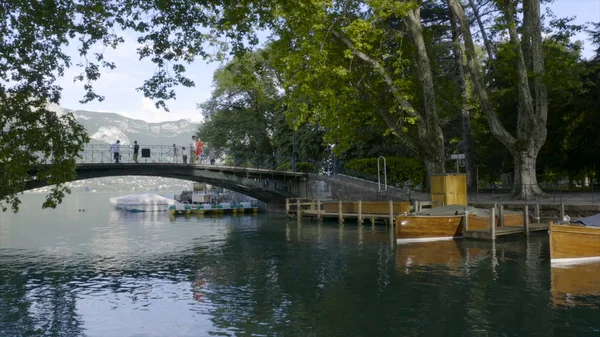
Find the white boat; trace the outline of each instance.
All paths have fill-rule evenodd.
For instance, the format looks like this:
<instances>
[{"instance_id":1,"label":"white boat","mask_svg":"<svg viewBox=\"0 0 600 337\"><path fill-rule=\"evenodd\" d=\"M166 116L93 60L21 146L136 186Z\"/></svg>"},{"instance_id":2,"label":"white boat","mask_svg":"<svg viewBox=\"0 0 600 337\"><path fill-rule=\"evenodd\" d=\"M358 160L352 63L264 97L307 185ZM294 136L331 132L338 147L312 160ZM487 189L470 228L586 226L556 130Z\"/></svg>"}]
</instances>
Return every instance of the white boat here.
<instances>
[{"instance_id":1,"label":"white boat","mask_svg":"<svg viewBox=\"0 0 600 337\"><path fill-rule=\"evenodd\" d=\"M156 212L168 210L170 206L180 204L178 201L152 193L144 193L140 194L132 194L119 197L113 197L109 199L111 203L115 208L132 212Z\"/></svg>"}]
</instances>

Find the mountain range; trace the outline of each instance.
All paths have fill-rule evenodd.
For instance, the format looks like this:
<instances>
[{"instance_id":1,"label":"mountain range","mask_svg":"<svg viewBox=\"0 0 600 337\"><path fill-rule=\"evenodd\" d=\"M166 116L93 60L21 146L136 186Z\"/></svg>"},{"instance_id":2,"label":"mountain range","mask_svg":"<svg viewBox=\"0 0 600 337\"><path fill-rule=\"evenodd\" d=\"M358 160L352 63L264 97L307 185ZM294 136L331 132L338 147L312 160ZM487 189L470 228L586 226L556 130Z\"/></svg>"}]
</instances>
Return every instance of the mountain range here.
<instances>
[{"instance_id":1,"label":"mountain range","mask_svg":"<svg viewBox=\"0 0 600 337\"><path fill-rule=\"evenodd\" d=\"M142 120L128 118L115 113L111 113L79 110L73 110L62 108L54 105L50 108L60 114L71 112L76 118L86 129L91 139L90 143L95 144L112 144L118 139L124 145L132 144L135 140L141 145L170 145L175 144L182 145L189 144L192 135L197 131L198 125L197 123L186 120L169 121L157 123L149 123Z\"/></svg>"},{"instance_id":2,"label":"mountain range","mask_svg":"<svg viewBox=\"0 0 600 337\"><path fill-rule=\"evenodd\" d=\"M132 144L135 140L141 145L166 145L179 144L188 145L192 136L198 128L198 124L187 120L169 121L158 123L150 123L136 119L131 119L115 113L111 113L66 109L54 104L48 108L60 115L71 112L86 129L91 139L90 144L113 144L118 138L122 145ZM73 191L92 192L165 192L191 190L193 182L169 178L154 177L130 176L128 177L110 177L89 179L71 182L67 184ZM44 187L32 191L45 193L49 191L50 187Z\"/></svg>"}]
</instances>

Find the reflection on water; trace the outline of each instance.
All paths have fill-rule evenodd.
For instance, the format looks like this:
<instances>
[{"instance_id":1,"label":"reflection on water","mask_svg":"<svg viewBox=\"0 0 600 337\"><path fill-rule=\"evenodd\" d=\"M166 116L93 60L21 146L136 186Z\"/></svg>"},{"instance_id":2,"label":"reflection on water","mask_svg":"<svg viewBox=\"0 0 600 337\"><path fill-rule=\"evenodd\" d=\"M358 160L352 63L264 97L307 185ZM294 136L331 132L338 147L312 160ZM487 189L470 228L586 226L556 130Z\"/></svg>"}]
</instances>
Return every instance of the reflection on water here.
<instances>
[{"instance_id":1,"label":"reflection on water","mask_svg":"<svg viewBox=\"0 0 600 337\"><path fill-rule=\"evenodd\" d=\"M590 294L600 298L600 262L589 263L566 266L552 266L551 270L552 278L552 295L556 305L566 305L574 307L581 306L597 306L598 304Z\"/></svg>"},{"instance_id":2,"label":"reflection on water","mask_svg":"<svg viewBox=\"0 0 600 337\"><path fill-rule=\"evenodd\" d=\"M460 240L393 246L386 226L287 221L284 217L258 215L172 218L166 213L123 213L109 209L107 195L73 195L65 206L56 210L23 212L17 215L0 214L0 336L251 336L571 336L597 336L600 332L598 278L598 264L575 271L550 269L547 236L541 235L495 243ZM566 300L556 306L558 295ZM76 210L86 207L85 213Z\"/></svg>"}]
</instances>

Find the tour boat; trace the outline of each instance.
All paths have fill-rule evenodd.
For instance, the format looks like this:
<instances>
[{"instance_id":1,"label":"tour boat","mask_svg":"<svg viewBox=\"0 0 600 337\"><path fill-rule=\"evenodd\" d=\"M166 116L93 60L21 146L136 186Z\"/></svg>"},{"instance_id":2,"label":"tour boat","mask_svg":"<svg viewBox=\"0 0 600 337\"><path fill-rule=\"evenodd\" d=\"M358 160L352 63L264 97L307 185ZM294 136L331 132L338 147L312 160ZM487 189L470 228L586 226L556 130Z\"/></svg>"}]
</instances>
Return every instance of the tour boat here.
<instances>
[{"instance_id":1,"label":"tour boat","mask_svg":"<svg viewBox=\"0 0 600 337\"><path fill-rule=\"evenodd\" d=\"M141 193L139 194L131 194L120 197L113 197L109 199L111 204L116 208L119 209L132 212L151 212L166 211L170 206L179 204L176 200L164 197L157 194L149 193Z\"/></svg>"},{"instance_id":2,"label":"tour boat","mask_svg":"<svg viewBox=\"0 0 600 337\"><path fill-rule=\"evenodd\" d=\"M567 221L570 219L564 219L569 223L559 224L550 224L550 255L552 264L576 264L594 262L600 261L600 213L593 216L579 219L575 221Z\"/></svg>"},{"instance_id":3,"label":"tour boat","mask_svg":"<svg viewBox=\"0 0 600 337\"><path fill-rule=\"evenodd\" d=\"M488 229L490 225L490 211L483 209L479 209L471 206L459 205L448 205L438 207L415 213L400 215L396 218L396 239L398 244L444 240L450 240L463 237L465 223L465 214L468 218L468 230ZM504 226L523 226L523 213L504 210L503 214ZM496 215L496 225L498 225L498 215Z\"/></svg>"}]
</instances>

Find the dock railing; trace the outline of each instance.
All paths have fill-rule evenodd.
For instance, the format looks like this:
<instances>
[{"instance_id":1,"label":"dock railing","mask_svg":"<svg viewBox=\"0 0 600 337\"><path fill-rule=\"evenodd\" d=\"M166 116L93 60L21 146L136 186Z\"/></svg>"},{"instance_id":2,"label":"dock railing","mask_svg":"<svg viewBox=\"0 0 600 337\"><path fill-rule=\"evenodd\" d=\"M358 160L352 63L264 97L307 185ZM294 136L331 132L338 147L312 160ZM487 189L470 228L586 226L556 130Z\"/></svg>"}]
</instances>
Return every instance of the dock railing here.
<instances>
[{"instance_id":1,"label":"dock railing","mask_svg":"<svg viewBox=\"0 0 600 337\"><path fill-rule=\"evenodd\" d=\"M303 217L315 218L319 221L325 218L337 218L340 223L344 222L346 218L356 219L358 224L362 224L366 218L373 223L377 220L382 220L387 223L393 224L396 216L402 214L410 212L410 203L406 201L364 201L360 200L356 201L344 201L340 200L334 201L323 201L319 199L288 198L286 201L286 214L290 217L296 216L299 220Z\"/></svg>"}]
</instances>

